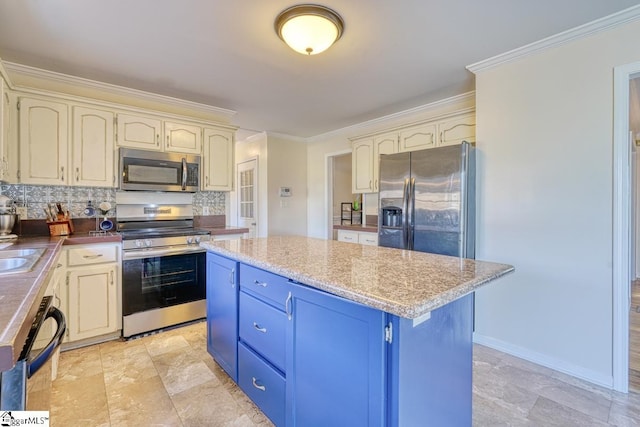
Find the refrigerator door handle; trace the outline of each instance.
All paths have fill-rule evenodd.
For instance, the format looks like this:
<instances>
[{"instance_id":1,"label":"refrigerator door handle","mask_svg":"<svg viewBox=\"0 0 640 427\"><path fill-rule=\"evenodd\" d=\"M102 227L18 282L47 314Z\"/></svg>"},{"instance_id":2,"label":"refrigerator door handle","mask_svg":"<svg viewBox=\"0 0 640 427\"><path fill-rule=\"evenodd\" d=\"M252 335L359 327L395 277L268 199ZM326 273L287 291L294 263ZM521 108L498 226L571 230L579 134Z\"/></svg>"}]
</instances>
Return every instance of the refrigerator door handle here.
<instances>
[{"instance_id":1,"label":"refrigerator door handle","mask_svg":"<svg viewBox=\"0 0 640 427\"><path fill-rule=\"evenodd\" d=\"M409 249L409 225L408 220L409 198L409 191L410 183L409 178L404 179L403 195L402 218L402 229L403 249Z\"/></svg>"},{"instance_id":2,"label":"refrigerator door handle","mask_svg":"<svg viewBox=\"0 0 640 427\"><path fill-rule=\"evenodd\" d=\"M411 178L409 182L408 199L407 207L408 237L408 249L414 250L414 230L415 226L414 215L415 193L415 178Z\"/></svg>"}]
</instances>

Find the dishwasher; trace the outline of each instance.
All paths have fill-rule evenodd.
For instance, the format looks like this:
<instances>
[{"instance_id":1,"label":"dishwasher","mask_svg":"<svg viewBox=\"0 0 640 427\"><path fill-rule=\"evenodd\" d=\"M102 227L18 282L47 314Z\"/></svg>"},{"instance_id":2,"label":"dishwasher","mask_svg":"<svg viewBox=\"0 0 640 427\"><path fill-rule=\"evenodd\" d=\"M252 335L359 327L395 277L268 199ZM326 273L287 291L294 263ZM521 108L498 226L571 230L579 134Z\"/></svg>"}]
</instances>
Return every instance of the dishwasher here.
<instances>
[{"instance_id":1,"label":"dishwasher","mask_svg":"<svg viewBox=\"0 0 640 427\"><path fill-rule=\"evenodd\" d=\"M43 298L31 326L24 346L16 364L13 368L0 374L0 411L50 411L50 404L52 373L52 357L61 344L66 328L66 323L64 315L59 309L52 305L53 296L48 295Z\"/></svg>"}]
</instances>

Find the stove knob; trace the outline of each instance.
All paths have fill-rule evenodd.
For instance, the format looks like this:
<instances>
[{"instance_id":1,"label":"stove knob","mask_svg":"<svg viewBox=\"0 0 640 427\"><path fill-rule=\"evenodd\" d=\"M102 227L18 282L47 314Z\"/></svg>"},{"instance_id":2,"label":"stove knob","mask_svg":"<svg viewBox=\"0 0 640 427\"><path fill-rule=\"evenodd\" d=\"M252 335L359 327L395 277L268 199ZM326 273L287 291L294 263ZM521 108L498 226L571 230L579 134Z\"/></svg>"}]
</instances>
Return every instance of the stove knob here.
<instances>
[{"instance_id":1,"label":"stove knob","mask_svg":"<svg viewBox=\"0 0 640 427\"><path fill-rule=\"evenodd\" d=\"M187 244L189 245L193 244L194 240L193 242L193 237L189 236L186 239Z\"/></svg>"},{"instance_id":2,"label":"stove knob","mask_svg":"<svg viewBox=\"0 0 640 427\"><path fill-rule=\"evenodd\" d=\"M199 236L195 237L195 243L198 244L200 243L201 239L201 238L202 237Z\"/></svg>"},{"instance_id":3,"label":"stove knob","mask_svg":"<svg viewBox=\"0 0 640 427\"><path fill-rule=\"evenodd\" d=\"M149 239L145 239L144 243L146 247L148 247L152 246L152 240Z\"/></svg>"},{"instance_id":4,"label":"stove knob","mask_svg":"<svg viewBox=\"0 0 640 427\"><path fill-rule=\"evenodd\" d=\"M143 247L143 242L141 240L137 240L135 241L135 245L138 249L139 248Z\"/></svg>"}]
</instances>

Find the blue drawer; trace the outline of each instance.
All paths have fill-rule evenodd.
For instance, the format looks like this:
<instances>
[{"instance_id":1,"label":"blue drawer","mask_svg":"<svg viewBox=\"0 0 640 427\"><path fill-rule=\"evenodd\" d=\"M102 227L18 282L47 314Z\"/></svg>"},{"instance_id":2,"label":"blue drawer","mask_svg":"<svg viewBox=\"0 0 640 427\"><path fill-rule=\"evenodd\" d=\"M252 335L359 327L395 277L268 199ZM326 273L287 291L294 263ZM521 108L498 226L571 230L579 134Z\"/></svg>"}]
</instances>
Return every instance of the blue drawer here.
<instances>
[{"instance_id":1,"label":"blue drawer","mask_svg":"<svg viewBox=\"0 0 640 427\"><path fill-rule=\"evenodd\" d=\"M240 264L240 288L259 297L267 302L284 311L287 298L291 288L287 278L244 264Z\"/></svg>"},{"instance_id":2,"label":"blue drawer","mask_svg":"<svg viewBox=\"0 0 640 427\"><path fill-rule=\"evenodd\" d=\"M238 385L276 426L285 426L285 378L244 345L241 342L238 346Z\"/></svg>"},{"instance_id":3,"label":"blue drawer","mask_svg":"<svg viewBox=\"0 0 640 427\"><path fill-rule=\"evenodd\" d=\"M286 325L286 314L242 291L240 292L239 325L239 331L240 339L245 342L275 366L284 372L285 370L285 347Z\"/></svg>"}]
</instances>

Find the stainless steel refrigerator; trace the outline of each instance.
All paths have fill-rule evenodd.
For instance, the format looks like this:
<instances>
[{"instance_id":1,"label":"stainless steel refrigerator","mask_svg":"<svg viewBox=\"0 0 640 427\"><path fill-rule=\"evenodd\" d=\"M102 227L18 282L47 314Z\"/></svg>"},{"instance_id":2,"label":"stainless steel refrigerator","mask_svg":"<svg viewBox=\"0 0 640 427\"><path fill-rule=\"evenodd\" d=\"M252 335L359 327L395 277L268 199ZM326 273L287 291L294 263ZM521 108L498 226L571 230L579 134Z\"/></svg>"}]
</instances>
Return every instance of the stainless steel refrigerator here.
<instances>
[{"instance_id":1,"label":"stainless steel refrigerator","mask_svg":"<svg viewBox=\"0 0 640 427\"><path fill-rule=\"evenodd\" d=\"M380 155L379 172L380 189L379 194L379 245L467 258L475 258L475 148L465 141L462 144L418 151L385 155Z\"/></svg>"}]
</instances>

